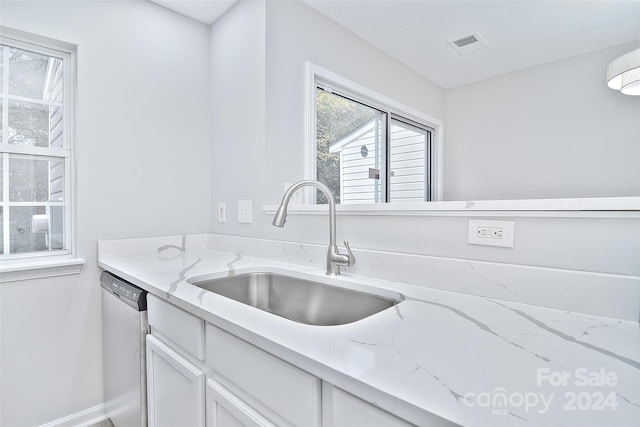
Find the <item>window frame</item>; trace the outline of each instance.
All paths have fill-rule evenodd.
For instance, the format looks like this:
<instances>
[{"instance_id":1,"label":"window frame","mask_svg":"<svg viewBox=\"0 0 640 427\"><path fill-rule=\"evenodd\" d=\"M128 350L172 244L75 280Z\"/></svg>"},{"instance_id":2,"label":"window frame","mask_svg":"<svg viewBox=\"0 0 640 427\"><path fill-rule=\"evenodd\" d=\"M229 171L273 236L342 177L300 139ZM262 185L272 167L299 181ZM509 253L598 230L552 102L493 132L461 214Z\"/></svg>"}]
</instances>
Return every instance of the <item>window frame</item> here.
<instances>
[{"instance_id":1,"label":"window frame","mask_svg":"<svg viewBox=\"0 0 640 427\"><path fill-rule=\"evenodd\" d=\"M433 182L433 166L432 162L433 144L433 139L434 129L422 123L418 123L392 112L388 112L388 117L386 145L387 154L386 155L386 170L388 175L391 170L392 157L391 146L392 142L391 133L391 127L394 121L403 125L412 127L420 130L426 132L428 136L425 141L425 146L424 171L425 169L424 180L425 202L429 202L434 201L432 197L434 191L430 183ZM386 176L386 192L385 196L388 203L397 203L392 201L391 186L391 179L393 175Z\"/></svg>"},{"instance_id":2,"label":"window frame","mask_svg":"<svg viewBox=\"0 0 640 427\"><path fill-rule=\"evenodd\" d=\"M53 275L77 273L84 260L76 258L76 232L75 228L76 200L76 164L75 157L77 85L77 49L75 45L3 26L0 26L0 43L9 46L59 58L63 61L64 96L63 101L63 147L36 147L28 145L16 145L6 143L4 137L0 145L3 154L25 155L37 158L56 158L64 161L64 200L60 202L9 202L1 201L3 207L16 206L64 206L64 249L10 254L4 252L1 256L3 276L5 271L13 272L23 270L32 270L40 268L53 268L58 264L70 273L51 272L51 274L40 272L35 274L36 277L47 277ZM10 239L9 224L5 216L3 234L6 240ZM3 124L8 124L8 109L3 107ZM9 189L9 182L3 179L3 194ZM3 156L3 173L8 164L8 156ZM9 95L3 93L0 102L9 101ZM6 137L7 129L3 126L2 131ZM3 79L10 77L3 72ZM70 271L69 266L77 266L77 271L73 267ZM3 278L0 282L13 280ZM0 242L6 248L5 242ZM32 102L25 98L25 102Z\"/></svg>"},{"instance_id":3,"label":"window frame","mask_svg":"<svg viewBox=\"0 0 640 427\"><path fill-rule=\"evenodd\" d=\"M443 124L441 120L421 112L337 74L307 60L305 64L305 152L304 173L305 179L315 180L317 176L317 164L316 159L317 145L316 92L316 87L321 86L351 99L387 113L389 120L393 117L431 128L431 150L429 154L431 158L431 177L432 181L430 189L431 197L429 202L442 201L443 187L443 175L442 171L443 159L442 139L443 129ZM308 205L315 205L315 195L309 188L305 188L303 196L304 203ZM388 206L394 204L389 202L382 203L369 203L360 205L379 209L380 206Z\"/></svg>"}]
</instances>

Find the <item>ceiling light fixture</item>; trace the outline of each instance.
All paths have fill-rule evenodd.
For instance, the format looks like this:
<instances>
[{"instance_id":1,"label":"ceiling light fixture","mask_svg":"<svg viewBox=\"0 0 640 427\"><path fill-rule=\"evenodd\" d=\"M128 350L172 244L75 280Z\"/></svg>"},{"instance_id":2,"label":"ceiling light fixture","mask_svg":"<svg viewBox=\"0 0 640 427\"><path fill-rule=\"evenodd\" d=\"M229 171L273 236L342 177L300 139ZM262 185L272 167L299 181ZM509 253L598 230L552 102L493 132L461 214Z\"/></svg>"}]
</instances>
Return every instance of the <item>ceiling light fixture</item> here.
<instances>
[{"instance_id":1,"label":"ceiling light fixture","mask_svg":"<svg viewBox=\"0 0 640 427\"><path fill-rule=\"evenodd\" d=\"M607 83L610 88L617 90L626 95L640 95L640 48L639 48L617 58L610 63L607 69Z\"/></svg>"}]
</instances>

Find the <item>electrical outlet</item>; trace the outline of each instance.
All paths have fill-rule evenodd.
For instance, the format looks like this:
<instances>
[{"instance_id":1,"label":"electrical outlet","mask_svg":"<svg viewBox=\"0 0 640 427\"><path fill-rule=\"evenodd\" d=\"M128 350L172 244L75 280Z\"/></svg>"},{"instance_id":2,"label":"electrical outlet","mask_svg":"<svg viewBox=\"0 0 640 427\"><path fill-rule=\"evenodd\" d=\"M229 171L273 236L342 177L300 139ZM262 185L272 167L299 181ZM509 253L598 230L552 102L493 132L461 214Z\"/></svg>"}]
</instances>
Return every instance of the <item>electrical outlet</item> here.
<instances>
[{"instance_id":1,"label":"electrical outlet","mask_svg":"<svg viewBox=\"0 0 640 427\"><path fill-rule=\"evenodd\" d=\"M252 200L244 200L242 201L238 201L238 223L252 223Z\"/></svg>"},{"instance_id":2,"label":"electrical outlet","mask_svg":"<svg viewBox=\"0 0 640 427\"><path fill-rule=\"evenodd\" d=\"M290 199L289 205L298 205L303 204L303 195L304 187L303 187L294 192ZM285 192L294 184L290 183L286 183L285 182L284 187Z\"/></svg>"},{"instance_id":3,"label":"electrical outlet","mask_svg":"<svg viewBox=\"0 0 640 427\"><path fill-rule=\"evenodd\" d=\"M504 235L504 229L501 227L496 227L478 226L476 236L479 238L498 239L502 239Z\"/></svg>"},{"instance_id":4,"label":"electrical outlet","mask_svg":"<svg viewBox=\"0 0 640 427\"><path fill-rule=\"evenodd\" d=\"M475 220L470 218L468 228L468 243L471 244L504 247L514 248L514 239L515 223L511 221Z\"/></svg>"},{"instance_id":5,"label":"electrical outlet","mask_svg":"<svg viewBox=\"0 0 640 427\"><path fill-rule=\"evenodd\" d=\"M226 204L224 203L219 203L218 206L217 214L218 222L223 223L227 222L226 221Z\"/></svg>"}]
</instances>

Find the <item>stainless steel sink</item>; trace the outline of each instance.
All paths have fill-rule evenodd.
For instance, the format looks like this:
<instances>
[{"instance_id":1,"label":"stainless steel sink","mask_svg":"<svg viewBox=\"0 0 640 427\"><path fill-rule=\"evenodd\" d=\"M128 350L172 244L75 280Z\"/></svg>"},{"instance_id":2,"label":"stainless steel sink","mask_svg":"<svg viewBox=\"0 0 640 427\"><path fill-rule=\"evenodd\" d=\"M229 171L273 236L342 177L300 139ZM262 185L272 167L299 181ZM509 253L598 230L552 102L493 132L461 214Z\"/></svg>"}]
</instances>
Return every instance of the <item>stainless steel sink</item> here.
<instances>
[{"instance_id":1,"label":"stainless steel sink","mask_svg":"<svg viewBox=\"0 0 640 427\"><path fill-rule=\"evenodd\" d=\"M304 324L325 326L346 324L362 319L398 304L403 298L394 298L333 286L318 282L272 273L260 273L241 274L229 277L211 280L195 281L193 285L270 313Z\"/></svg>"}]
</instances>

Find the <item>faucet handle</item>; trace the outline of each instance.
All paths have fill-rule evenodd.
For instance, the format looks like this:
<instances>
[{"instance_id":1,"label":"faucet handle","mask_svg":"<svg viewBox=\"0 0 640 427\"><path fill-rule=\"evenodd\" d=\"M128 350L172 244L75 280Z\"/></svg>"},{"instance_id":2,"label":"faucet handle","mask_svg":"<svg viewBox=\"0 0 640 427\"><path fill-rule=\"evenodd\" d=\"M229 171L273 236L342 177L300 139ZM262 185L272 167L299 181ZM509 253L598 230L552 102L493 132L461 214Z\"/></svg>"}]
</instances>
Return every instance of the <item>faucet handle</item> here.
<instances>
[{"instance_id":1,"label":"faucet handle","mask_svg":"<svg viewBox=\"0 0 640 427\"><path fill-rule=\"evenodd\" d=\"M348 254L347 253L348 258L348 262L347 266L352 266L355 264L356 260L354 255L350 248L348 241L344 241L344 244Z\"/></svg>"}]
</instances>

